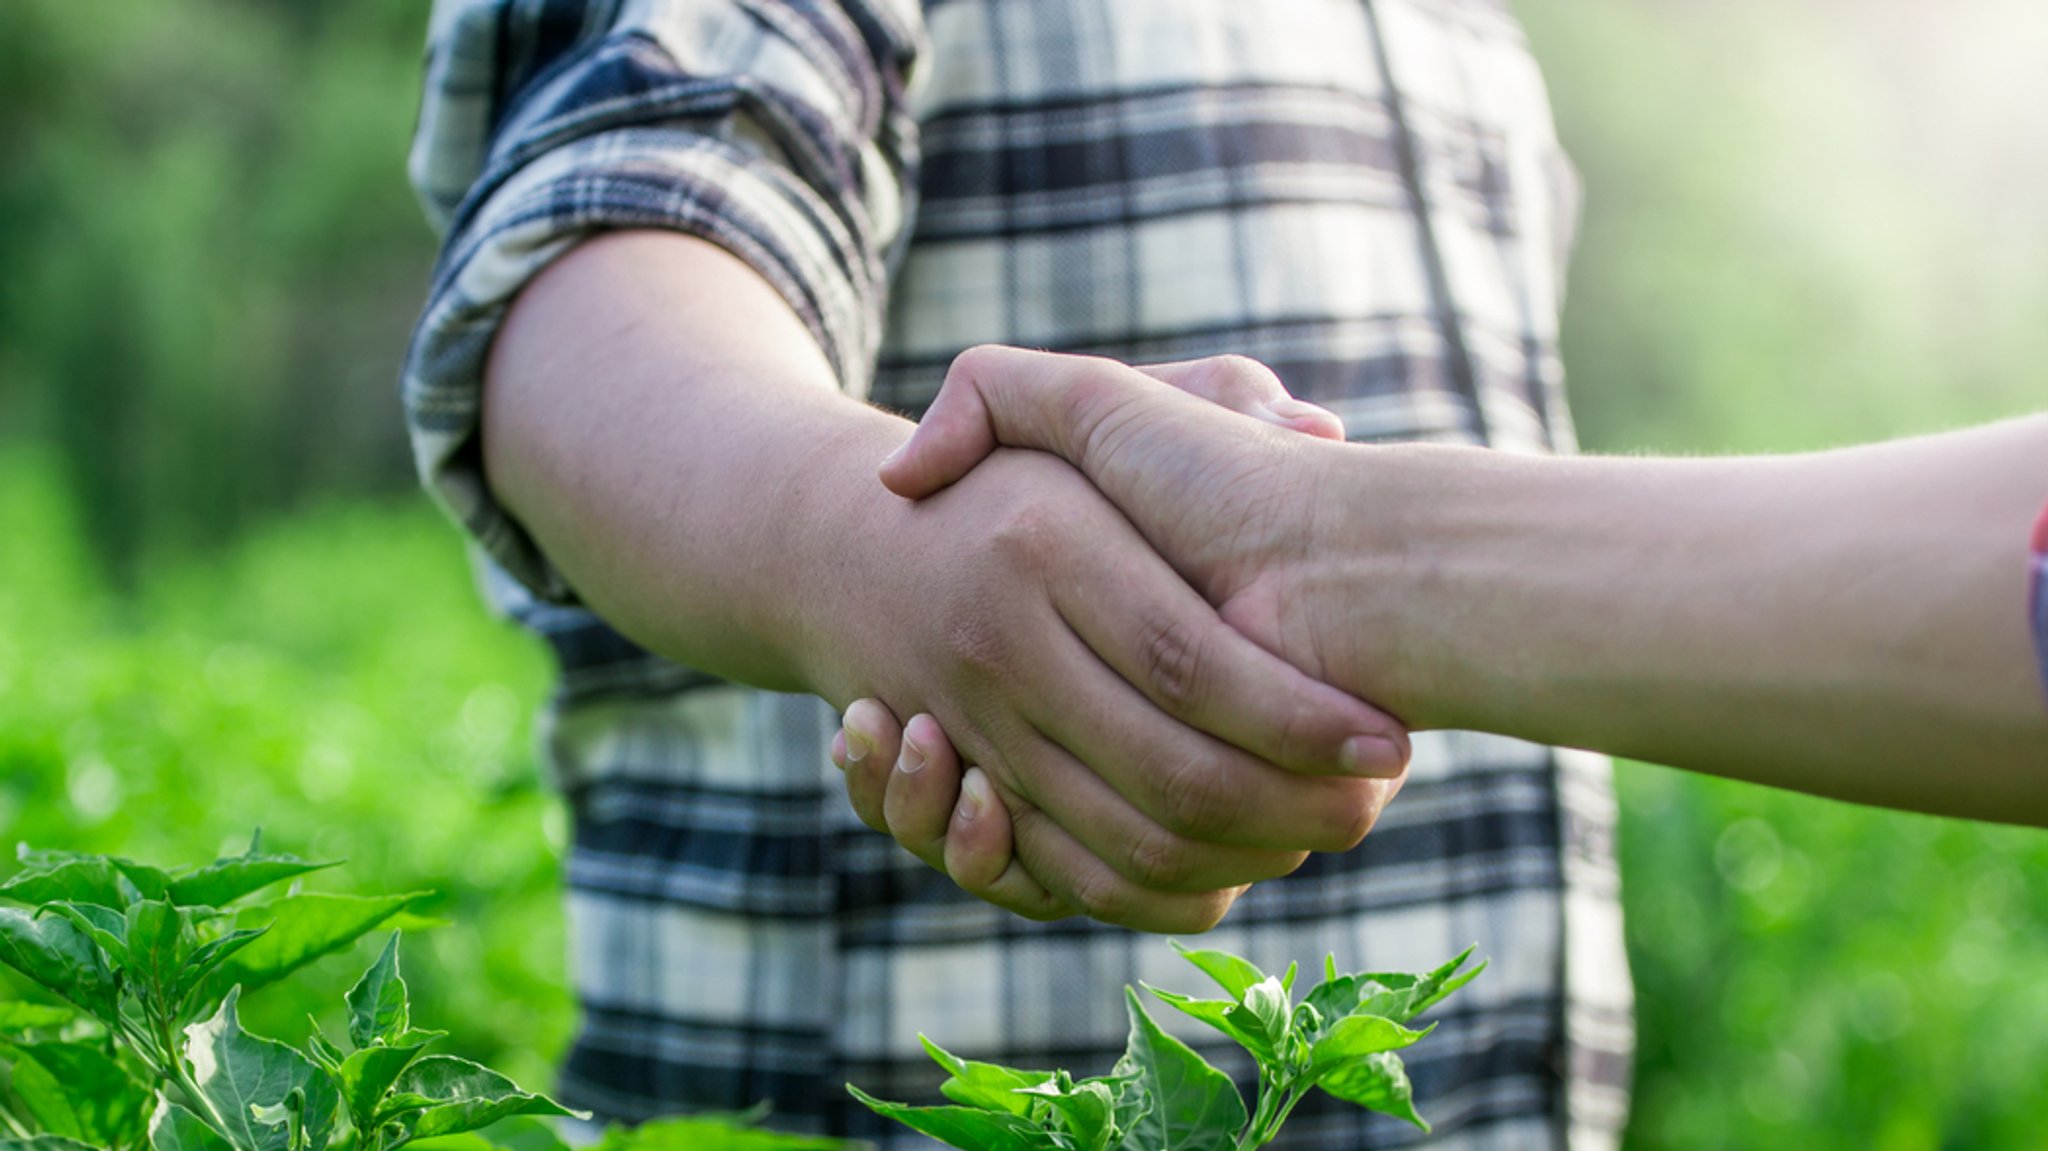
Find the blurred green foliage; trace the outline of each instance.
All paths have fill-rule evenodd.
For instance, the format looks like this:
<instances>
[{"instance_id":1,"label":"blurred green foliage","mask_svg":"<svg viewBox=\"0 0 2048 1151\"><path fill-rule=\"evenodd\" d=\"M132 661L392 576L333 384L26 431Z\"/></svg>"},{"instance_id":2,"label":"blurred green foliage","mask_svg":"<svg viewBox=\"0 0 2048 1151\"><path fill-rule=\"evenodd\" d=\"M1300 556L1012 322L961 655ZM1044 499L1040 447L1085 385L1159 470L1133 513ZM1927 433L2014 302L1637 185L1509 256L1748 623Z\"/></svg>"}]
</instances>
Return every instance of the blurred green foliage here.
<instances>
[{"instance_id":1,"label":"blurred green foliage","mask_svg":"<svg viewBox=\"0 0 2048 1151\"><path fill-rule=\"evenodd\" d=\"M418 934L407 945L407 973L427 1015L450 1029L449 1051L482 1059L528 1083L549 1083L570 1022L558 870L567 830L558 801L538 787L527 718L545 688L545 661L535 646L479 609L454 535L424 506L330 506L263 530L206 559L146 569L131 598L113 594L90 564L50 457L16 448L0 454L0 733L0 843L117 853L164 866L207 862L261 825L267 845L313 859L347 858L350 866L308 879L310 889L370 894L431 889L439 895L419 910L447 924ZM381 937L251 998L244 1015L257 1032L302 1040L310 1012L337 1034L341 996L374 955Z\"/></svg>"},{"instance_id":2,"label":"blurred green foliage","mask_svg":"<svg viewBox=\"0 0 2048 1151\"><path fill-rule=\"evenodd\" d=\"M404 447L390 414L396 368L432 255L428 232L404 180L404 155L416 108L426 6L416 0L354 0L350 3L114 0L11 0L0 8L0 334L0 428L30 430L62 446L61 466L78 497L88 544L114 579L128 581L151 546L219 543L263 513L290 507L311 492L393 489L406 482Z\"/></svg>"},{"instance_id":3,"label":"blurred green foliage","mask_svg":"<svg viewBox=\"0 0 2048 1151\"><path fill-rule=\"evenodd\" d=\"M180 864L241 844L256 823L277 848L352 861L314 886L359 891L433 888L448 924L408 943L408 978L462 1051L543 1083L572 1023L558 890L563 815L537 780L527 725L548 676L540 651L477 606L455 537L418 498L372 496L406 482L393 379L432 250L402 177L425 15L423 0L7 1L0 11L0 451L0 838ZM1594 450L1791 450L1933 429L2043 407L2040 366L2048 357L2048 146L2028 110L2048 105L2048 11L2032 0L1941 6L1903 0L1519 0L1588 194L1564 342L1583 439ZM1867 811L1625 764L1622 855L1642 1028L1632 1148L2032 1148L2048 1069L2048 835ZM335 1001L368 952L321 965L302 992L274 987L248 1004L254 1025L293 1037Z\"/></svg>"},{"instance_id":4,"label":"blurred green foliage","mask_svg":"<svg viewBox=\"0 0 2048 1151\"><path fill-rule=\"evenodd\" d=\"M2026 0L1943 7L1892 0L1726 0L1522 0L1517 4L1549 80L1561 135L1585 178L1586 205L1563 337L1569 384L1586 447L1600 451L1732 452L1812 449L1949 427L2047 408L2048 316L2048 147L2030 110L2048 104L2048 10ZM1639 765L1619 768L1627 940L1638 985L1639 1050L1631 1150L1772 1147L1862 1150L2038 1148L2048 1065L2048 834L1872 811Z\"/></svg>"}]
</instances>

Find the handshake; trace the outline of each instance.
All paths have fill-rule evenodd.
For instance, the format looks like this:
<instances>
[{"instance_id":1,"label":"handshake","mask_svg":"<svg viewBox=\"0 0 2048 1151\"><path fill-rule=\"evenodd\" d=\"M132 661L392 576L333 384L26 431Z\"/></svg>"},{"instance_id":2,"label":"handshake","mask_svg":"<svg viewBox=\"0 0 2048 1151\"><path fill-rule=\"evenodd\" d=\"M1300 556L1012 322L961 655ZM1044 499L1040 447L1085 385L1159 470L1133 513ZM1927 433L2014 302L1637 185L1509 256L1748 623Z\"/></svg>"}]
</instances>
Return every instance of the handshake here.
<instances>
[{"instance_id":1,"label":"handshake","mask_svg":"<svg viewBox=\"0 0 2048 1151\"><path fill-rule=\"evenodd\" d=\"M991 346L963 353L917 431L880 466L884 485L934 512L975 481L1014 475L1020 499L988 532L984 563L1007 567L1050 605L1049 637L1006 634L1018 604L992 605L984 620L955 621L958 695L902 720L887 696L852 703L831 749L859 817L978 897L1035 920L1076 914L1158 933L1207 930L1251 883L1292 873L1311 851L1345 851L1362 840L1403 782L1410 746L1401 722L1360 699L1405 703L1398 645L1360 649L1344 590L1371 576L1348 568L1360 550L1344 545L1370 504L1350 498L1361 454L1332 412L1292 399L1269 369L1239 356L1147 367ZM1006 685L1036 685L1016 709Z\"/></svg>"},{"instance_id":2,"label":"handshake","mask_svg":"<svg viewBox=\"0 0 2048 1151\"><path fill-rule=\"evenodd\" d=\"M1349 446L1334 415L1290 398L1269 370L1235 356L1139 369L1094 359L980 347L960 357L922 424L881 467L882 482L924 515L1005 474L1024 480L1007 516L963 521L985 531L983 556L1049 605L1059 670L990 615L951 616L966 672L906 710L886 691L853 691L834 753L858 814L976 895L1030 917L1078 914L1151 931L1195 931L1214 925L1248 884L1292 872L1310 851L1348 850L1366 834L1405 776L1408 729L1463 728L1600 751L1854 802L2047 827L2048 517L2037 530L2030 592L2024 530L2039 517L2048 415L1886 444L1794 456L1684 460L1531 458L1457 446Z\"/></svg>"}]
</instances>

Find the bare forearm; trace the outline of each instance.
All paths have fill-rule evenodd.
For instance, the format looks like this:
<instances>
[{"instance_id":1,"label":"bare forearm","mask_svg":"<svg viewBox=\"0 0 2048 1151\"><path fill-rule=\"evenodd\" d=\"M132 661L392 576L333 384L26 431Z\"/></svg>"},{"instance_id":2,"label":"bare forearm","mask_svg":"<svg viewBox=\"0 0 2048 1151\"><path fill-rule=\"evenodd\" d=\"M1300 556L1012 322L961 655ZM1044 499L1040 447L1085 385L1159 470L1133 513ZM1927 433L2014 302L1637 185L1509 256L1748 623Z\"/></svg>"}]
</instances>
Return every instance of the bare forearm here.
<instances>
[{"instance_id":1,"label":"bare forearm","mask_svg":"<svg viewBox=\"0 0 2048 1151\"><path fill-rule=\"evenodd\" d=\"M881 494L872 477L872 460L902 438L909 425L839 394L825 360L787 305L758 274L719 248L691 237L623 232L588 241L524 290L494 344L487 377L483 444L487 473L495 494L534 535L580 595L626 635L667 656L732 679L778 690L814 690L805 665L805 604L824 582L820 570L863 505L857 493Z\"/></svg>"},{"instance_id":2,"label":"bare forearm","mask_svg":"<svg viewBox=\"0 0 2048 1151\"><path fill-rule=\"evenodd\" d=\"M2048 490L2039 470L2048 456L2048 417L1967 432L1814 456L1729 460L1523 459L1455 449L1391 449L1373 466L1352 468L1344 506L1366 510L1352 573L1348 636L1396 638L1399 670L1359 668L1343 686L1373 698L1373 678L1410 723L1499 731L1863 802L2048 825L2048 724L2025 625L2025 533Z\"/></svg>"}]
</instances>

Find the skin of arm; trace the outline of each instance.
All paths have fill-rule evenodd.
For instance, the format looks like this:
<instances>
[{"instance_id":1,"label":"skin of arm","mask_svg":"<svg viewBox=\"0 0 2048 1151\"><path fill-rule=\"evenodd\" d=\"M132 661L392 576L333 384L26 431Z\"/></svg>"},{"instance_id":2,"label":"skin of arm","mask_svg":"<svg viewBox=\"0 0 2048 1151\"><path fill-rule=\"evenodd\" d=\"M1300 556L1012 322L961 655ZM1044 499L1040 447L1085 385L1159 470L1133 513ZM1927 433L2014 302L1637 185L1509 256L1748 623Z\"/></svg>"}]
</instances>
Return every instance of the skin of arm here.
<instances>
[{"instance_id":1,"label":"skin of arm","mask_svg":"<svg viewBox=\"0 0 2048 1151\"><path fill-rule=\"evenodd\" d=\"M994 442L1043 448L1075 461L1238 627L1322 679L1383 704L1415 728L1471 728L1579 747L1861 803L2048 827L2048 716L2026 625L2026 533L2048 495L2048 415L1885 444L1796 456L1676 460L1525 457L1462 447L1345 445L1290 435L1241 415L1284 391L1258 365L1236 360L1146 368L988 348L962 359L915 440L883 466L884 482L907 496L936 490ZM919 843L932 837L938 800L891 797ZM1266 488L1202 506L1180 497L1217 477Z\"/></svg>"},{"instance_id":2,"label":"skin of arm","mask_svg":"<svg viewBox=\"0 0 2048 1151\"><path fill-rule=\"evenodd\" d=\"M1200 930L1214 923L1245 883L1292 871L1307 850L1349 846L1366 832L1406 759L1405 737L1384 715L1307 677L1230 630L1070 466L1039 452L999 452L944 496L911 505L877 484L872 461L904 441L909 423L842 395L812 338L776 292L744 263L707 242L673 234L624 232L592 238L562 257L520 294L494 343L487 372L481 449L490 486L594 610L649 650L745 683L844 702L869 694L905 711L929 709L990 773L1015 825L1019 867L995 885L999 903L1045 918L1074 911L1154 930ZM1362 736L1373 755L1344 757Z\"/></svg>"}]
</instances>

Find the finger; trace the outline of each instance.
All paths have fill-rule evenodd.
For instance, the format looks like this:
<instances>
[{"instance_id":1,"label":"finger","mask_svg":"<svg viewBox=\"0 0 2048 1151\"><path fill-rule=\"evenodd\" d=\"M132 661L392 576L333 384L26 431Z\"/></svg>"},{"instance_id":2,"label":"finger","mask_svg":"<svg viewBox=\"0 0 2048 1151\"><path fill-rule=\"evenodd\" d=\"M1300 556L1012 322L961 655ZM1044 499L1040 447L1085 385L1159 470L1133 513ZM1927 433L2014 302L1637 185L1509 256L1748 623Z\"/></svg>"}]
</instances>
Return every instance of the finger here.
<instances>
[{"instance_id":1,"label":"finger","mask_svg":"<svg viewBox=\"0 0 2048 1151\"><path fill-rule=\"evenodd\" d=\"M1135 889L1160 894L1199 894L1287 875L1301 866L1306 852L1286 847L1247 846L1193 838L1164 827L1125 798L1100 775L1054 742L1041 738L1025 747L1005 749L1007 781L1022 802L1010 801L1013 828L1021 828L1034 819L1056 823L1064 832L1057 841L1038 840L1037 848L1056 841L1062 854L1075 856L1050 862L1019 850L1025 869L1055 895L1079 909L1078 894L1062 884L1104 870L1117 877L1119 889Z\"/></svg>"},{"instance_id":2,"label":"finger","mask_svg":"<svg viewBox=\"0 0 2048 1151\"><path fill-rule=\"evenodd\" d=\"M1098 921L1141 931L1165 934L1202 933L1216 925L1249 883L1211 891L1185 893L1151 890L1132 883L1079 844L1059 823L1040 810L1028 807L1013 813L1012 830L1016 861L1067 907Z\"/></svg>"},{"instance_id":3,"label":"finger","mask_svg":"<svg viewBox=\"0 0 2048 1151\"><path fill-rule=\"evenodd\" d=\"M841 731L834 741L835 761L845 773L849 802L862 822L876 831L888 833L884 805L889 777L899 753L901 729L894 714L876 700L862 699L850 705L843 717Z\"/></svg>"},{"instance_id":4,"label":"finger","mask_svg":"<svg viewBox=\"0 0 2048 1151\"><path fill-rule=\"evenodd\" d=\"M1264 761L1299 773L1388 778L1405 769L1411 747L1400 723L1380 710L1308 675L1236 631L1139 540L1136 547L1090 547L1061 558L1068 573L1052 585L1055 607L1082 642L1118 675L1166 715Z\"/></svg>"},{"instance_id":5,"label":"finger","mask_svg":"<svg viewBox=\"0 0 2048 1151\"><path fill-rule=\"evenodd\" d=\"M1195 842L1276 851L1338 851L1351 849L1371 829L1400 771L1359 777L1291 771L1181 722L1150 702L1134 685L1087 651L1058 671L1068 690L1055 696L1055 685L1033 686L1036 698L1058 698L1061 706L1032 713L1031 720L1088 775L1095 777L1138 812L1145 822ZM1093 849L1108 832L1082 833L1088 814L1069 812L1069 794L1037 791L1036 774L1026 797L1074 831ZM1032 762L1033 772L1064 781L1065 788L1078 794L1085 785L1039 759ZM1115 810L1103 799L1092 800L1104 812ZM1114 834L1134 835L1128 826Z\"/></svg>"},{"instance_id":6,"label":"finger","mask_svg":"<svg viewBox=\"0 0 2048 1151\"><path fill-rule=\"evenodd\" d=\"M1249 357L1228 355L1162 364L1134 366L1137 371L1218 406L1318 438L1342 442L1347 435L1341 418L1327 409L1292 397L1275 372Z\"/></svg>"},{"instance_id":7,"label":"finger","mask_svg":"<svg viewBox=\"0 0 2048 1151\"><path fill-rule=\"evenodd\" d=\"M947 828L958 803L961 785L961 765L952 744L936 719L921 713L905 723L899 756L888 776L883 811L888 831L904 849L941 871L947 870L945 858Z\"/></svg>"},{"instance_id":8,"label":"finger","mask_svg":"<svg viewBox=\"0 0 2048 1151\"><path fill-rule=\"evenodd\" d=\"M907 442L883 461L879 474L884 485L904 498L921 499L960 479L1000 444L1049 451L1087 470L1086 457L1103 429L1134 418L1155 421L1188 416L1191 400L1205 401L1192 407L1219 405L1314 437L1343 440L1345 428L1333 412L1293 399L1270 369L1244 356L1226 356L1139 368L1104 358L1056 354L986 344L965 351L953 361L942 388Z\"/></svg>"},{"instance_id":9,"label":"finger","mask_svg":"<svg viewBox=\"0 0 2048 1151\"><path fill-rule=\"evenodd\" d=\"M1091 779L1077 780L1039 768L1041 774L1061 780L1061 792L1027 796L1107 860L1134 860L1121 870L1150 888L1168 884L1177 844L1271 852L1344 852L1365 839L1400 778L1351 778L1289 772L1146 709L1136 691L1106 675L1107 683L1085 700L1075 700L1047 726L1047 734ZM1256 878L1248 871L1234 876L1207 865L1179 888L1203 883L1246 883ZM1175 838L1159 843L1161 833Z\"/></svg>"},{"instance_id":10,"label":"finger","mask_svg":"<svg viewBox=\"0 0 2048 1151\"><path fill-rule=\"evenodd\" d=\"M982 345L963 352L951 363L944 384L907 442L882 462L879 476L886 487L905 498L921 499L957 481L1001 444L1045 450L1078 464L1095 426L1129 401L1174 396L1175 390L1114 360L1038 352L996 345Z\"/></svg>"},{"instance_id":11,"label":"finger","mask_svg":"<svg viewBox=\"0 0 2048 1151\"><path fill-rule=\"evenodd\" d=\"M942 851L946 871L964 891L1028 919L1046 921L1069 917L1076 911L1051 893L1014 857L1011 818L1007 802L997 794L986 774L978 768L969 768L962 777L958 802L950 817Z\"/></svg>"}]
</instances>

